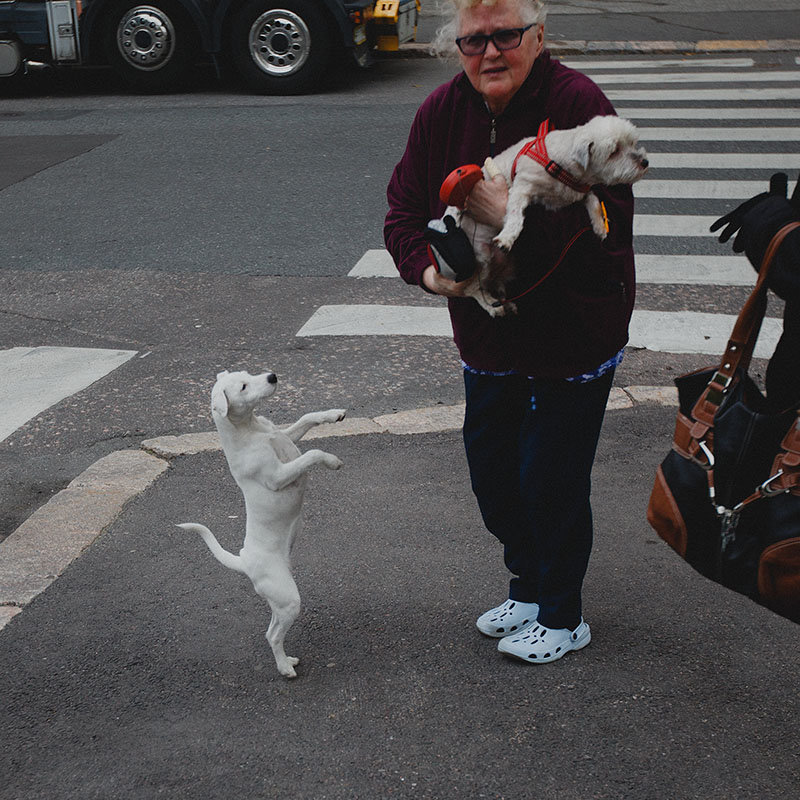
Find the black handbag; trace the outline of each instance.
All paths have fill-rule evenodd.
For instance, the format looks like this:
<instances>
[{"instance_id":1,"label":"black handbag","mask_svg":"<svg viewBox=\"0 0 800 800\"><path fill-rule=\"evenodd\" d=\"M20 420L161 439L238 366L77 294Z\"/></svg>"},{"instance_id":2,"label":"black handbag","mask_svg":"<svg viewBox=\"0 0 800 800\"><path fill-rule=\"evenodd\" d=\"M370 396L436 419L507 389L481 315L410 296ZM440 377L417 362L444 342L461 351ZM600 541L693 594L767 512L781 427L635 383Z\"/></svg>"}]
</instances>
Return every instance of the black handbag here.
<instances>
[{"instance_id":1,"label":"black handbag","mask_svg":"<svg viewBox=\"0 0 800 800\"><path fill-rule=\"evenodd\" d=\"M764 256L755 287L739 315L722 359L718 367L695 371L676 378L679 406L672 449L658 468L647 511L648 522L677 553L701 574L800 624L800 409L789 409L781 413L767 413L766 399L747 372L767 305L766 276L784 236L800 226L798 221L782 227L771 241Z\"/></svg>"}]
</instances>

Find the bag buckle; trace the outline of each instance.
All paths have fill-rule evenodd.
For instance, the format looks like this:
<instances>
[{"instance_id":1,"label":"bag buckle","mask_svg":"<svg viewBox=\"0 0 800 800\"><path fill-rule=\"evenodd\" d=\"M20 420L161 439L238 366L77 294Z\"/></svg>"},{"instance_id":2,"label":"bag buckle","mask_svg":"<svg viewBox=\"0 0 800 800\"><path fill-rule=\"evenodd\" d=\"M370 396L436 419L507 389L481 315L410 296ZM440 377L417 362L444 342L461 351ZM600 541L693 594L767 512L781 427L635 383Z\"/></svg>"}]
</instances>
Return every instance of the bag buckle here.
<instances>
[{"instance_id":1,"label":"bag buckle","mask_svg":"<svg viewBox=\"0 0 800 800\"><path fill-rule=\"evenodd\" d=\"M779 495L790 491L790 487L774 488L770 485L784 474L783 470L779 469L775 474L771 476L760 485L758 490L761 495L768 497Z\"/></svg>"},{"instance_id":2,"label":"bag buckle","mask_svg":"<svg viewBox=\"0 0 800 800\"><path fill-rule=\"evenodd\" d=\"M704 439L697 442L698 449L702 451L706 458L706 462L703 462L695 455L691 457L692 461L706 471L710 471L715 466L715 459L712 451Z\"/></svg>"},{"instance_id":3,"label":"bag buckle","mask_svg":"<svg viewBox=\"0 0 800 800\"><path fill-rule=\"evenodd\" d=\"M717 371L716 371L707 385L706 399L719 408L725 395L733 379L733 376L729 376Z\"/></svg>"}]
</instances>

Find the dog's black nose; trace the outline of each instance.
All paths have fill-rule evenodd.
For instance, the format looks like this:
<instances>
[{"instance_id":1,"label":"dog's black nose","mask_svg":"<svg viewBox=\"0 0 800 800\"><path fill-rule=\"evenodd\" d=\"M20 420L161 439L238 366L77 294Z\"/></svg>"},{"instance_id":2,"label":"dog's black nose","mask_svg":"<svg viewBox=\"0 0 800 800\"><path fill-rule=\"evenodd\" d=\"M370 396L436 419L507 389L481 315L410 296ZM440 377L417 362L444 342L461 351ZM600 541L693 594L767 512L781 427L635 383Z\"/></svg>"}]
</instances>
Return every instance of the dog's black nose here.
<instances>
[{"instance_id":1,"label":"dog's black nose","mask_svg":"<svg viewBox=\"0 0 800 800\"><path fill-rule=\"evenodd\" d=\"M278 378L276 374L272 373L268 373L267 379L268 383L272 384L276 384L278 382Z\"/></svg>"},{"instance_id":2,"label":"dog's black nose","mask_svg":"<svg viewBox=\"0 0 800 800\"><path fill-rule=\"evenodd\" d=\"M645 159L642 159L641 164L643 168L648 168L649 166L649 161L647 158L643 158Z\"/></svg>"}]
</instances>

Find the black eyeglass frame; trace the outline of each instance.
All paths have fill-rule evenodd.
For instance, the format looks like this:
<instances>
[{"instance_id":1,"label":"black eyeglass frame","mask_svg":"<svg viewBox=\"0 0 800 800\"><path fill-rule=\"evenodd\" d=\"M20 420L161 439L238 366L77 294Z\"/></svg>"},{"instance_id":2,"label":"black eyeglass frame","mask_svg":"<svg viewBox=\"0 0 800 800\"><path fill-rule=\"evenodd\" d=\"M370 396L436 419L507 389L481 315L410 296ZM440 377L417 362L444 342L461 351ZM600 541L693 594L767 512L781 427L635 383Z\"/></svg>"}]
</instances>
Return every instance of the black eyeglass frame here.
<instances>
[{"instance_id":1,"label":"black eyeglass frame","mask_svg":"<svg viewBox=\"0 0 800 800\"><path fill-rule=\"evenodd\" d=\"M482 55L488 46L489 41L492 41L495 47L499 51L505 51L518 48L521 44L525 32L536 26L535 22L523 27L503 29L495 31L490 34L472 34L456 38L455 42L459 50L465 55ZM501 47L494 37L511 32L519 33L519 38L515 45ZM464 52L462 42L467 39L481 39L483 44L481 49L473 52Z\"/></svg>"}]
</instances>

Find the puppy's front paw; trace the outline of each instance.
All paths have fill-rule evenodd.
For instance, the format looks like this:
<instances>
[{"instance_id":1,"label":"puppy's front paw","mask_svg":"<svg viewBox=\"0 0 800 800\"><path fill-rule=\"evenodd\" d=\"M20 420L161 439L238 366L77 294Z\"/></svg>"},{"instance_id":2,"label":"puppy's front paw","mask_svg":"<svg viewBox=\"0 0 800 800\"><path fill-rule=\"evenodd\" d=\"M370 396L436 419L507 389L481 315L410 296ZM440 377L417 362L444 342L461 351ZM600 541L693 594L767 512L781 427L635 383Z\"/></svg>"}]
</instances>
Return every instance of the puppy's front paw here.
<instances>
[{"instance_id":1,"label":"puppy's front paw","mask_svg":"<svg viewBox=\"0 0 800 800\"><path fill-rule=\"evenodd\" d=\"M327 412L329 417L328 422L333 423L341 421L345 418L347 412L346 409L333 409Z\"/></svg>"},{"instance_id":2,"label":"puppy's front paw","mask_svg":"<svg viewBox=\"0 0 800 800\"><path fill-rule=\"evenodd\" d=\"M601 240L605 240L608 234L608 231L604 221L601 217L600 221L593 218L592 221L592 227L593 231L597 237Z\"/></svg>"}]
</instances>

